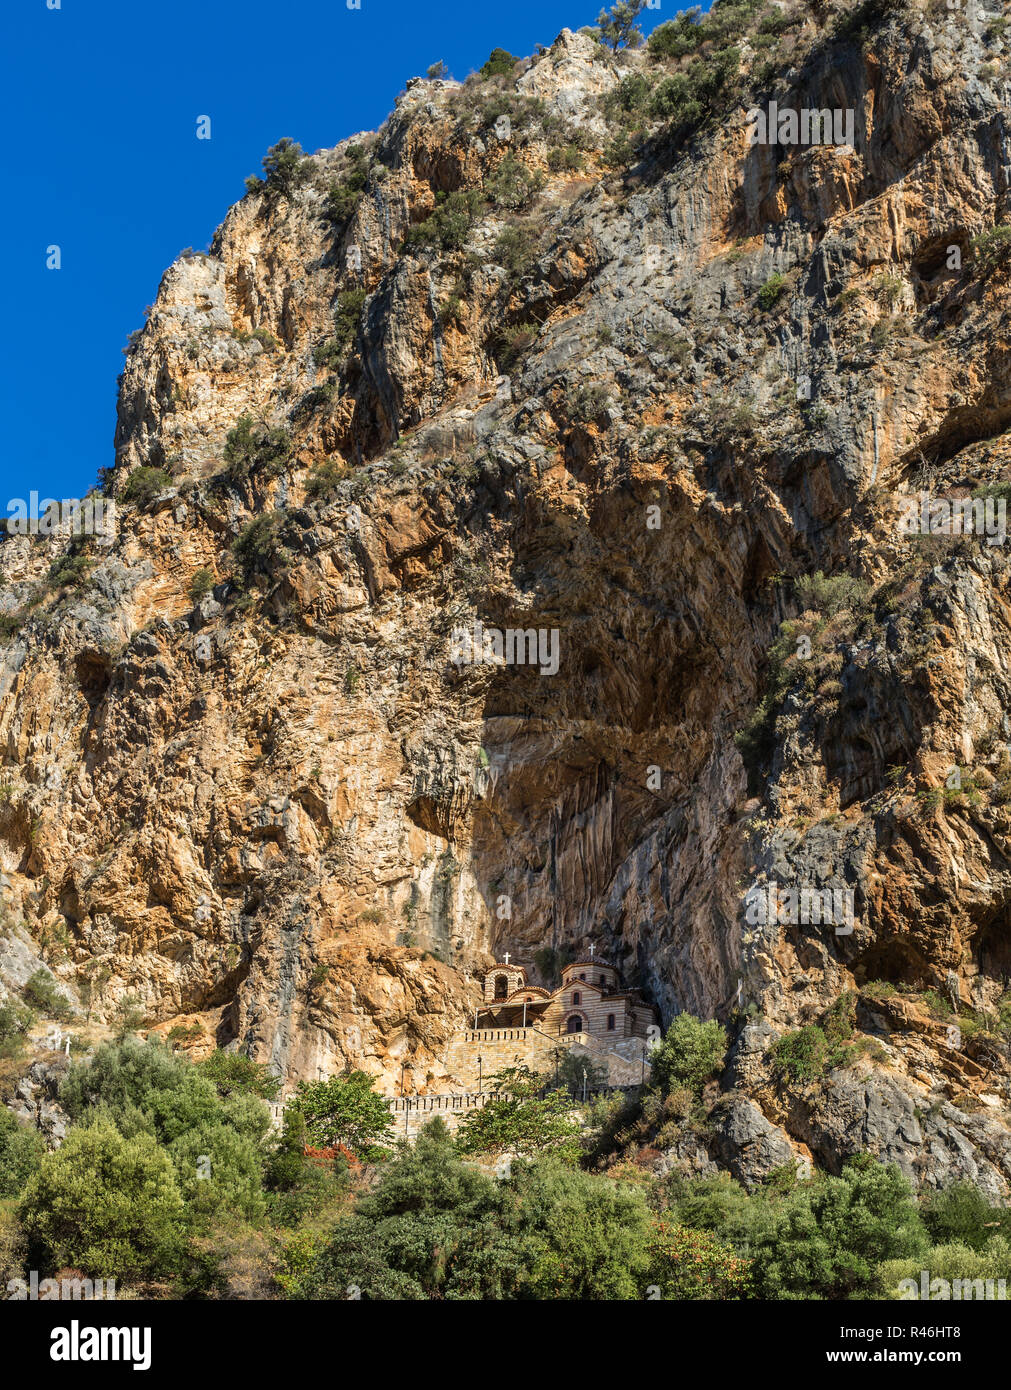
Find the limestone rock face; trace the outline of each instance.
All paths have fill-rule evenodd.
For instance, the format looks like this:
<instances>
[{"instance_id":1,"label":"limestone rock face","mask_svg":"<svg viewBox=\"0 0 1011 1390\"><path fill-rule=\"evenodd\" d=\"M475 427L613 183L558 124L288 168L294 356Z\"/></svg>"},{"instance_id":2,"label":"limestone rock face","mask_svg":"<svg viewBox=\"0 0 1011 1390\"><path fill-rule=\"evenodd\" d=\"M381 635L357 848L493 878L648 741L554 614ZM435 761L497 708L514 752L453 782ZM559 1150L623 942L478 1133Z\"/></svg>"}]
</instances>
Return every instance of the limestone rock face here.
<instances>
[{"instance_id":1,"label":"limestone rock face","mask_svg":"<svg viewBox=\"0 0 1011 1390\"><path fill-rule=\"evenodd\" d=\"M100 1021L132 995L155 1032L246 1049L291 1084L351 1064L417 1093L453 1080L446 1052L469 1020L494 951L533 963L535 952L597 950L662 1009L721 1018L735 1036L725 1084L740 1087L717 1147L747 1179L806 1147L828 1167L867 1147L934 1185L952 1173L1008 1190L1007 1067L998 1003L1011 975L1011 828L1008 547L977 536L899 536L900 494L963 495L1007 485L1011 412L1008 270L972 246L1010 211L1007 43L940 6L914 6L861 30L830 4L820 22L789 5L779 104L854 112L854 144L779 148L749 142L755 51L743 40L740 83L718 117L695 127L646 115L624 161L609 146L619 81L664 76L646 52L615 54L570 31L506 79L411 83L383 128L315 154L291 188L261 187L229 211L207 254L187 254L168 270L121 378L112 493L119 527L110 545L11 536L0 552L0 858L7 911ZM843 993L858 996L855 1051L808 1088L776 1063L776 1039L819 1021ZM748 920L747 893L773 885L850 893L849 921ZM536 661L460 659L482 632L532 634ZM271 458L228 439L244 416L256 439L284 438ZM849 593L803 586L814 572L854 577Z\"/></svg>"}]
</instances>

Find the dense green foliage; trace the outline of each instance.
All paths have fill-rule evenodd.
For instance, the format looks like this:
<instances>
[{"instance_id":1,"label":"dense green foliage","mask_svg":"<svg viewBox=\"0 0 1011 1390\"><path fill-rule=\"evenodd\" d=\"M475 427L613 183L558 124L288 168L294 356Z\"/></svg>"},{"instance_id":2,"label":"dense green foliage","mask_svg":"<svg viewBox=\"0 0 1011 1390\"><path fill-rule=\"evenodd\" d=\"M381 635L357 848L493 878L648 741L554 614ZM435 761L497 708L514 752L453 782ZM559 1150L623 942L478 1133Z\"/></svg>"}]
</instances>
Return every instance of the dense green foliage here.
<instances>
[{"instance_id":1,"label":"dense green foliage","mask_svg":"<svg viewBox=\"0 0 1011 1390\"><path fill-rule=\"evenodd\" d=\"M143 466L134 470L129 476L123 492L123 501L135 501L143 507L162 491L171 486L172 481L170 476L165 470L153 467Z\"/></svg>"},{"instance_id":2,"label":"dense green foliage","mask_svg":"<svg viewBox=\"0 0 1011 1390\"><path fill-rule=\"evenodd\" d=\"M256 470L269 479L278 476L287 464L290 452L290 438L287 430L280 426L268 426L264 423L255 421L252 416L242 415L227 435L222 456L226 465L225 475L228 481L234 484L240 483Z\"/></svg>"},{"instance_id":3,"label":"dense green foliage","mask_svg":"<svg viewBox=\"0 0 1011 1390\"><path fill-rule=\"evenodd\" d=\"M652 1078L664 1095L677 1086L685 1087L695 1095L700 1095L704 1085L722 1070L728 1043L725 1029L715 1020L704 1021L684 1012L673 1019L661 1044L654 1052L652 1058Z\"/></svg>"},{"instance_id":4,"label":"dense green foliage","mask_svg":"<svg viewBox=\"0 0 1011 1390\"><path fill-rule=\"evenodd\" d=\"M506 50L496 46L492 51L489 57L479 70L479 74L484 78L501 75L507 75L511 73L518 59Z\"/></svg>"},{"instance_id":5,"label":"dense green foliage","mask_svg":"<svg viewBox=\"0 0 1011 1390\"><path fill-rule=\"evenodd\" d=\"M378 1186L358 1199L351 1216L341 1222L299 1282L295 1292L304 1297L385 1299L635 1298L648 1282L648 1211L640 1193L547 1161L518 1166L514 1176L500 1183L459 1159L443 1123L433 1120L416 1142L385 1169Z\"/></svg>"},{"instance_id":6,"label":"dense green foliage","mask_svg":"<svg viewBox=\"0 0 1011 1390\"><path fill-rule=\"evenodd\" d=\"M186 1215L172 1160L151 1134L141 1132L126 1138L109 1119L97 1118L92 1124L73 1129L59 1150L46 1155L37 1173L29 1180L21 1202L20 1216L30 1239L42 1246L52 1266L81 1268L88 1275L121 1279L158 1273L176 1267L183 1243Z\"/></svg>"},{"instance_id":7,"label":"dense green foliage","mask_svg":"<svg viewBox=\"0 0 1011 1390\"><path fill-rule=\"evenodd\" d=\"M303 1117L310 1143L321 1148L343 1145L356 1154L371 1155L377 1144L390 1136L392 1120L388 1105L374 1089L374 1078L361 1071L351 1071L316 1083L300 1082L293 1103Z\"/></svg>"},{"instance_id":8,"label":"dense green foliage","mask_svg":"<svg viewBox=\"0 0 1011 1390\"><path fill-rule=\"evenodd\" d=\"M20 1123L6 1107L0 1106L0 1199L18 1196L31 1176L38 1168L45 1149L45 1145L38 1131Z\"/></svg>"}]
</instances>

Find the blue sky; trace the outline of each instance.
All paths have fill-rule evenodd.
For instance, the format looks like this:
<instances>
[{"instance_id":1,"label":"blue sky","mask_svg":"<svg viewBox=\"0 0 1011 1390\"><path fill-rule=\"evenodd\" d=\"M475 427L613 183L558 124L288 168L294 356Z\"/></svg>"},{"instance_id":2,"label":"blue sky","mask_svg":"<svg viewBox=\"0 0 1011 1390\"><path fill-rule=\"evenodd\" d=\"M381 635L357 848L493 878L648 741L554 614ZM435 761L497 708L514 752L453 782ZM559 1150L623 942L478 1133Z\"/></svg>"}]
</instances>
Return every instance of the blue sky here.
<instances>
[{"instance_id":1,"label":"blue sky","mask_svg":"<svg viewBox=\"0 0 1011 1390\"><path fill-rule=\"evenodd\" d=\"M382 122L405 83L441 57L459 79L480 65L495 45L525 56L562 29L595 22L600 0L513 0L511 4L361 0L360 11L334 0L18 0L5 8L3 41L8 161L5 179L7 214L0 223L6 321L2 335L0 496L79 496L113 460L116 382L128 333L140 326L165 268L186 246L203 249L271 143L288 134L310 152ZM676 0L644 12L645 31L677 12ZM211 140L196 139L197 117L211 116ZM46 247L60 246L61 269L46 269Z\"/></svg>"}]
</instances>

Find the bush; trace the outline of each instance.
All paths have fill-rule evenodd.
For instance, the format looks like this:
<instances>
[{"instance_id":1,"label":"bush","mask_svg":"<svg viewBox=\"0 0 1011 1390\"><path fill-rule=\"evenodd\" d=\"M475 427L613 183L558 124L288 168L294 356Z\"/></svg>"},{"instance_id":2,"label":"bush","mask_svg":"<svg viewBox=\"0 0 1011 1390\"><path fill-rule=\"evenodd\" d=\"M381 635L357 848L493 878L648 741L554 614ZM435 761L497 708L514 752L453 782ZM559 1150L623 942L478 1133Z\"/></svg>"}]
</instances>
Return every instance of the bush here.
<instances>
[{"instance_id":1,"label":"bush","mask_svg":"<svg viewBox=\"0 0 1011 1390\"><path fill-rule=\"evenodd\" d=\"M53 562L47 574L46 582L50 587L59 588L69 586L80 587L95 562L84 554L68 554Z\"/></svg>"},{"instance_id":2,"label":"bush","mask_svg":"<svg viewBox=\"0 0 1011 1390\"><path fill-rule=\"evenodd\" d=\"M98 1111L126 1133L148 1133L167 1146L191 1129L224 1124L253 1142L259 1142L269 1126L269 1113L253 1093L234 1085L222 1096L213 1074L224 1066L211 1061L210 1075L184 1058L175 1056L162 1044L130 1038L118 1043L101 1044L90 1063L72 1065L60 1088L60 1102L75 1123L89 1120Z\"/></svg>"},{"instance_id":3,"label":"bush","mask_svg":"<svg viewBox=\"0 0 1011 1390\"><path fill-rule=\"evenodd\" d=\"M430 246L447 251L462 249L475 219L480 211L481 203L480 195L474 190L452 192L447 196L440 192L437 196L435 209L426 220L409 228L405 240L405 249Z\"/></svg>"},{"instance_id":4,"label":"bush","mask_svg":"<svg viewBox=\"0 0 1011 1390\"><path fill-rule=\"evenodd\" d=\"M492 51L489 57L479 70L479 75L485 78L500 75L505 76L510 75L519 59L512 55L505 49L496 46Z\"/></svg>"},{"instance_id":5,"label":"bush","mask_svg":"<svg viewBox=\"0 0 1011 1390\"><path fill-rule=\"evenodd\" d=\"M799 577L794 588L801 608L814 610L826 618L831 618L844 611L860 612L865 608L870 586L864 581L850 574L828 575L819 570L812 575Z\"/></svg>"},{"instance_id":6,"label":"bush","mask_svg":"<svg viewBox=\"0 0 1011 1390\"><path fill-rule=\"evenodd\" d=\"M527 168L514 155L507 155L500 163L495 172L486 182L486 192L496 207L515 211L524 207L543 186L544 177L541 172Z\"/></svg>"},{"instance_id":7,"label":"bush","mask_svg":"<svg viewBox=\"0 0 1011 1390\"><path fill-rule=\"evenodd\" d=\"M269 149L262 161L264 180L251 175L246 181L247 192L263 191L270 196L291 198L307 178L311 167L311 160L304 156L301 146L288 137L284 137Z\"/></svg>"},{"instance_id":8,"label":"bush","mask_svg":"<svg viewBox=\"0 0 1011 1390\"><path fill-rule=\"evenodd\" d=\"M232 543L231 550L239 564L243 582L248 584L257 573L272 574L287 554L280 538L282 518L278 512L270 512L257 517L243 527Z\"/></svg>"},{"instance_id":9,"label":"bush","mask_svg":"<svg viewBox=\"0 0 1011 1390\"><path fill-rule=\"evenodd\" d=\"M0 1005L0 1057L13 1057L19 1055L34 1019L32 1010L19 1004L12 999Z\"/></svg>"},{"instance_id":10,"label":"bush","mask_svg":"<svg viewBox=\"0 0 1011 1390\"><path fill-rule=\"evenodd\" d=\"M463 1154L500 1153L507 1150L526 1155L553 1152L561 1161L571 1164L577 1162L580 1151L580 1125L570 1117L572 1102L565 1090L554 1091L541 1099L537 1093L543 1086L543 1078L523 1067L506 1069L492 1079L497 1095L482 1107L468 1113L456 1132L456 1148Z\"/></svg>"},{"instance_id":11,"label":"bush","mask_svg":"<svg viewBox=\"0 0 1011 1390\"><path fill-rule=\"evenodd\" d=\"M174 1271L180 1257L185 1224L185 1210L170 1158L149 1134L125 1139L109 1120L100 1120L88 1127L72 1129L60 1149L45 1156L37 1173L29 1179L18 1213L29 1237L41 1243L53 1267L72 1266L91 1276L120 1278L164 1274Z\"/></svg>"},{"instance_id":12,"label":"bush","mask_svg":"<svg viewBox=\"0 0 1011 1390\"><path fill-rule=\"evenodd\" d=\"M255 421L252 416L244 414L227 434L223 455L226 466L225 473L228 481L234 484L242 482L254 471L261 472L268 478L274 478L284 471L290 457L290 440L287 430L281 426L269 427L264 423Z\"/></svg>"},{"instance_id":13,"label":"bush","mask_svg":"<svg viewBox=\"0 0 1011 1390\"><path fill-rule=\"evenodd\" d=\"M53 977L46 970L37 970L28 980L23 991L23 998L28 1005L47 1017L62 1021L66 1021L73 1017L73 1007L69 1000L59 990Z\"/></svg>"},{"instance_id":14,"label":"bush","mask_svg":"<svg viewBox=\"0 0 1011 1390\"><path fill-rule=\"evenodd\" d=\"M776 304L785 290L786 284L785 276L779 273L774 273L761 287L757 296L760 307L767 312Z\"/></svg>"},{"instance_id":15,"label":"bush","mask_svg":"<svg viewBox=\"0 0 1011 1390\"><path fill-rule=\"evenodd\" d=\"M961 1300L988 1296L987 1282L1011 1279L1011 1246L1004 1237L992 1237L980 1250L954 1242L939 1243L914 1258L888 1260L879 1265L877 1294L892 1299L908 1298L908 1292L901 1289L902 1282L911 1279L921 1297L921 1271L927 1270L928 1281L944 1279L953 1284L955 1280L967 1281L974 1286L970 1291L962 1285ZM935 1291L931 1297L942 1297L941 1291Z\"/></svg>"},{"instance_id":16,"label":"bush","mask_svg":"<svg viewBox=\"0 0 1011 1390\"><path fill-rule=\"evenodd\" d=\"M674 1017L660 1046L652 1054L652 1081L660 1087L662 1095L666 1095L679 1086L689 1089L696 1097L700 1096L706 1083L721 1072L724 1065L728 1042L726 1030L716 1020L702 1021L687 1012Z\"/></svg>"},{"instance_id":17,"label":"bush","mask_svg":"<svg viewBox=\"0 0 1011 1390\"><path fill-rule=\"evenodd\" d=\"M205 596L211 592L214 586L214 576L211 570L205 567L199 567L192 576L188 588L188 595L191 602L196 606Z\"/></svg>"},{"instance_id":18,"label":"bush","mask_svg":"<svg viewBox=\"0 0 1011 1390\"><path fill-rule=\"evenodd\" d=\"M495 355L499 366L506 371L510 370L537 339L540 326L536 323L523 323L503 327L495 339Z\"/></svg>"},{"instance_id":19,"label":"bush","mask_svg":"<svg viewBox=\"0 0 1011 1390\"><path fill-rule=\"evenodd\" d=\"M707 38L707 30L704 23L700 23L701 8L695 7L678 15L676 19L657 26L650 35L648 41L648 50L651 57L658 60L682 57L694 52Z\"/></svg>"},{"instance_id":20,"label":"bush","mask_svg":"<svg viewBox=\"0 0 1011 1390\"><path fill-rule=\"evenodd\" d=\"M602 10L598 16L597 23L601 40L610 46L615 53L621 47L638 48L643 42L643 35L638 26L638 20L646 4L646 0L618 0L609 11Z\"/></svg>"},{"instance_id":21,"label":"bush","mask_svg":"<svg viewBox=\"0 0 1011 1390\"><path fill-rule=\"evenodd\" d=\"M531 226L520 224L510 224L503 228L495 242L494 253L496 260L507 272L510 281L518 280L531 271L536 258L538 242L537 234Z\"/></svg>"},{"instance_id":22,"label":"bush","mask_svg":"<svg viewBox=\"0 0 1011 1390\"><path fill-rule=\"evenodd\" d=\"M365 153L360 145L352 144L345 151L347 162L346 171L341 178L332 180L328 188L328 199L325 215L334 225L343 225L350 221L360 202L368 181L368 166Z\"/></svg>"},{"instance_id":23,"label":"bush","mask_svg":"<svg viewBox=\"0 0 1011 1390\"><path fill-rule=\"evenodd\" d=\"M142 507L146 505L158 495L172 485L172 478L164 469L142 466L129 475L123 494L124 501L135 501Z\"/></svg>"},{"instance_id":24,"label":"bush","mask_svg":"<svg viewBox=\"0 0 1011 1390\"><path fill-rule=\"evenodd\" d=\"M335 339L347 347L351 345L357 332L359 320L368 292L363 288L341 291L337 297L337 312L335 318Z\"/></svg>"},{"instance_id":25,"label":"bush","mask_svg":"<svg viewBox=\"0 0 1011 1390\"><path fill-rule=\"evenodd\" d=\"M324 1247L295 1278L290 1291L299 1298L344 1299L354 1296L369 1300L478 1299L497 1300L514 1296L523 1270L515 1235L504 1227L507 1208L504 1188L474 1167L459 1161L444 1123L437 1120L426 1126L413 1147L404 1147L397 1159L385 1167L376 1188L357 1199L353 1212L338 1223Z\"/></svg>"},{"instance_id":26,"label":"bush","mask_svg":"<svg viewBox=\"0 0 1011 1390\"><path fill-rule=\"evenodd\" d=\"M825 1069L829 1046L824 1032L818 1025L812 1024L801 1029L783 1034L770 1048L773 1065L780 1074L801 1082L811 1080L821 1076Z\"/></svg>"},{"instance_id":27,"label":"bush","mask_svg":"<svg viewBox=\"0 0 1011 1390\"><path fill-rule=\"evenodd\" d=\"M45 1143L38 1131L20 1123L5 1106L0 1105L0 1199L18 1197L29 1179L38 1169L46 1149Z\"/></svg>"},{"instance_id":28,"label":"bush","mask_svg":"<svg viewBox=\"0 0 1011 1390\"><path fill-rule=\"evenodd\" d=\"M553 172L577 171L583 167L583 156L577 147L571 143L563 146L552 148L548 154L548 167Z\"/></svg>"},{"instance_id":29,"label":"bush","mask_svg":"<svg viewBox=\"0 0 1011 1390\"><path fill-rule=\"evenodd\" d=\"M878 1287L878 1265L887 1260L920 1257L928 1244L909 1184L895 1165L886 1165L865 1154L846 1161L840 1177L824 1175L799 1183L786 1194L765 1188L748 1196L740 1185L727 1177L690 1181L675 1178L667 1218L691 1229L710 1231L739 1254L751 1257L755 1296L764 1299L833 1299L873 1297Z\"/></svg>"},{"instance_id":30,"label":"bush","mask_svg":"<svg viewBox=\"0 0 1011 1390\"><path fill-rule=\"evenodd\" d=\"M336 493L339 486L348 476L348 468L338 459L327 459L316 465L307 477L305 487L306 497L315 500L330 500Z\"/></svg>"},{"instance_id":31,"label":"bush","mask_svg":"<svg viewBox=\"0 0 1011 1390\"><path fill-rule=\"evenodd\" d=\"M737 1255L733 1248L707 1231L693 1230L661 1218L651 1238L649 1248L651 1264L648 1282L659 1286L665 1300L732 1300L747 1297L750 1291L751 1261Z\"/></svg>"},{"instance_id":32,"label":"bush","mask_svg":"<svg viewBox=\"0 0 1011 1390\"><path fill-rule=\"evenodd\" d=\"M975 1251L981 1251L995 1234L1011 1235L1011 1213L1005 1207L992 1207L978 1188L971 1182L953 1184L929 1196L921 1210L922 1218L932 1243L936 1245L955 1244L968 1247Z\"/></svg>"},{"instance_id":33,"label":"bush","mask_svg":"<svg viewBox=\"0 0 1011 1390\"><path fill-rule=\"evenodd\" d=\"M979 235L971 243L981 275L985 278L1001 267L1007 267L1011 258L1011 225L999 225Z\"/></svg>"},{"instance_id":34,"label":"bush","mask_svg":"<svg viewBox=\"0 0 1011 1390\"><path fill-rule=\"evenodd\" d=\"M223 1124L205 1123L187 1129L169 1145L168 1151L175 1168L178 1188L186 1204L187 1218L190 1225L205 1228L214 1221L225 1216L255 1223L263 1215L265 1208L261 1185L260 1156L258 1149L250 1138Z\"/></svg>"},{"instance_id":35,"label":"bush","mask_svg":"<svg viewBox=\"0 0 1011 1390\"><path fill-rule=\"evenodd\" d=\"M250 1095L266 1100L276 1100L280 1083L266 1064L255 1062L243 1053L218 1050L197 1065L198 1071L213 1082L219 1094L225 1098L234 1095Z\"/></svg>"}]
</instances>

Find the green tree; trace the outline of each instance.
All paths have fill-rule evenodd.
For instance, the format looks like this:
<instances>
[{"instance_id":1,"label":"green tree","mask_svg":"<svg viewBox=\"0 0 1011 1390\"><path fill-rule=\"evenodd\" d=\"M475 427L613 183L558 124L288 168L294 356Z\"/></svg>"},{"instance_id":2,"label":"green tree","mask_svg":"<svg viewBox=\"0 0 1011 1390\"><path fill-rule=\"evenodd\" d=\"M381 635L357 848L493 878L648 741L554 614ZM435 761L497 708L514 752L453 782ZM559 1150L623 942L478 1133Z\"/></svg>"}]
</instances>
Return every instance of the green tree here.
<instances>
[{"instance_id":1,"label":"green tree","mask_svg":"<svg viewBox=\"0 0 1011 1390\"><path fill-rule=\"evenodd\" d=\"M110 1122L101 1120L90 1126L71 1129L61 1149L45 1156L37 1173L29 1180L18 1211L28 1236L42 1244L53 1267L74 1266L90 1275L120 1279L173 1272L180 1256L185 1226L185 1211L170 1158L150 1135L124 1138Z\"/></svg>"},{"instance_id":2,"label":"green tree","mask_svg":"<svg viewBox=\"0 0 1011 1390\"><path fill-rule=\"evenodd\" d=\"M548 1157L533 1164L516 1167L504 1195L511 1206L510 1227L517 1232L525 1264L520 1296L536 1299L589 1300L622 1300L640 1298L648 1281L650 1222L646 1200L639 1189L567 1167Z\"/></svg>"},{"instance_id":3,"label":"green tree","mask_svg":"<svg viewBox=\"0 0 1011 1390\"><path fill-rule=\"evenodd\" d=\"M175 1167L178 1187L186 1203L189 1222L205 1226L215 1219L239 1217L248 1223L261 1219L265 1209L261 1177L261 1156L257 1147L249 1138L224 1124L205 1123L188 1129L171 1144L168 1151Z\"/></svg>"},{"instance_id":4,"label":"green tree","mask_svg":"<svg viewBox=\"0 0 1011 1390\"><path fill-rule=\"evenodd\" d=\"M243 1053L226 1051L218 1049L197 1065L199 1072L213 1082L221 1096L240 1095L252 1095L265 1100L276 1100L279 1089L278 1079L266 1064L255 1062Z\"/></svg>"},{"instance_id":5,"label":"green tree","mask_svg":"<svg viewBox=\"0 0 1011 1390\"><path fill-rule=\"evenodd\" d=\"M601 39L616 52L622 46L636 48L643 44L643 35L638 26L638 21L645 7L645 0L619 0L609 11L601 10L597 20Z\"/></svg>"},{"instance_id":6,"label":"green tree","mask_svg":"<svg viewBox=\"0 0 1011 1390\"><path fill-rule=\"evenodd\" d=\"M495 47L489 57L479 70L480 76L487 78L492 76L503 75L509 75L519 60L502 47Z\"/></svg>"},{"instance_id":7,"label":"green tree","mask_svg":"<svg viewBox=\"0 0 1011 1390\"><path fill-rule=\"evenodd\" d=\"M222 456L226 465L226 476L231 483L241 483L252 471L262 472L266 478L274 478L284 471L290 456L290 438L287 430L280 426L269 427L263 422L256 422L251 415L244 414L227 434Z\"/></svg>"},{"instance_id":8,"label":"green tree","mask_svg":"<svg viewBox=\"0 0 1011 1390\"><path fill-rule=\"evenodd\" d=\"M438 1119L426 1126L413 1147L404 1146L396 1159L384 1169L377 1188L359 1199L352 1214L338 1223L330 1240L297 1282L296 1295L311 1298L348 1298L357 1289L366 1300L477 1299L493 1300L514 1297L523 1271L522 1252L514 1233L506 1228L506 1204L502 1187L472 1166L459 1161L445 1125Z\"/></svg>"},{"instance_id":9,"label":"green tree","mask_svg":"<svg viewBox=\"0 0 1011 1390\"><path fill-rule=\"evenodd\" d=\"M719 1073L724 1065L728 1042L726 1030L716 1020L702 1021L689 1013L681 1013L673 1019L661 1044L652 1054L652 1079L666 1096L674 1087L684 1086L699 1097L705 1084Z\"/></svg>"},{"instance_id":10,"label":"green tree","mask_svg":"<svg viewBox=\"0 0 1011 1390\"><path fill-rule=\"evenodd\" d=\"M496 1095L480 1108L469 1112L456 1131L456 1146L464 1154L499 1153L507 1150L527 1156L550 1151L566 1163L573 1164L578 1160L581 1148L581 1125L571 1116L572 1102L566 1089L561 1089L540 1097L539 1092L544 1088L545 1078L525 1067L504 1069L491 1080Z\"/></svg>"},{"instance_id":11,"label":"green tree","mask_svg":"<svg viewBox=\"0 0 1011 1390\"><path fill-rule=\"evenodd\" d=\"M299 186L306 181L312 161L304 157L300 144L287 137L282 137L277 143L269 148L262 161L264 180L251 176L246 181L247 192L264 190L290 199Z\"/></svg>"},{"instance_id":12,"label":"green tree","mask_svg":"<svg viewBox=\"0 0 1011 1390\"><path fill-rule=\"evenodd\" d=\"M694 1230L660 1218L651 1236L649 1249L651 1264L647 1282L659 1286L666 1300L713 1300L724 1301L747 1297L750 1289L751 1261L738 1255L733 1248L707 1231Z\"/></svg>"},{"instance_id":13,"label":"green tree","mask_svg":"<svg viewBox=\"0 0 1011 1390\"><path fill-rule=\"evenodd\" d=\"M375 1079L359 1069L318 1082L300 1082L293 1103L304 1117L307 1136L313 1145L326 1148L342 1144L358 1156L369 1157L378 1141L388 1140L392 1136L393 1122L388 1102L374 1090Z\"/></svg>"},{"instance_id":14,"label":"green tree","mask_svg":"<svg viewBox=\"0 0 1011 1390\"><path fill-rule=\"evenodd\" d=\"M19 1122L5 1106L0 1105L0 1199L18 1196L28 1180L37 1170L46 1151L45 1143L37 1130Z\"/></svg>"}]
</instances>

